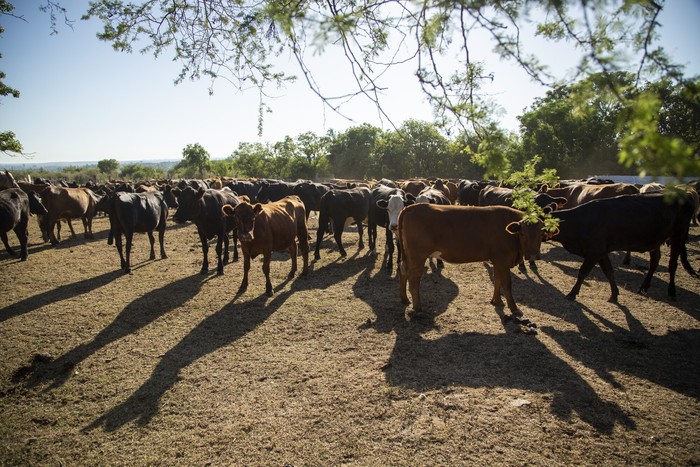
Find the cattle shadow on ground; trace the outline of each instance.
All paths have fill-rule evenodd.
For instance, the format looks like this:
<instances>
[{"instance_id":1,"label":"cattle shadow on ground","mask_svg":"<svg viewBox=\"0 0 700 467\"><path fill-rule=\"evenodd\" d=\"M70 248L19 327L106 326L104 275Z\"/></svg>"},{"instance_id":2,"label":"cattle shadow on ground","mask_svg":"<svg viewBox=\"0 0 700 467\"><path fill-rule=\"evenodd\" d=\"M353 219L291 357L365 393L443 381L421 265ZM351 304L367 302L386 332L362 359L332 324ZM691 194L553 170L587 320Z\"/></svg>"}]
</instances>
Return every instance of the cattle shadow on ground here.
<instances>
[{"instance_id":1,"label":"cattle shadow on ground","mask_svg":"<svg viewBox=\"0 0 700 467\"><path fill-rule=\"evenodd\" d=\"M17 382L23 381L27 387L34 387L45 384L49 384L48 389L53 389L65 383L72 373L73 368L99 350L118 340L135 332L172 310L181 306L196 295L201 288L202 280L201 275L194 275L170 283L165 286L147 293L130 303L107 327L103 329L89 342L78 346L54 360L47 362L34 360L31 365L22 367L15 372L13 379Z\"/></svg>"},{"instance_id":2,"label":"cattle shadow on ground","mask_svg":"<svg viewBox=\"0 0 700 467\"><path fill-rule=\"evenodd\" d=\"M110 271L98 276L73 283L60 286L56 288L30 297L0 309L0 322L34 311L46 305L65 300L71 299L80 295L91 292L111 282L124 274L119 271Z\"/></svg>"},{"instance_id":3,"label":"cattle shadow on ground","mask_svg":"<svg viewBox=\"0 0 700 467\"><path fill-rule=\"evenodd\" d=\"M602 379L615 388L623 388L614 376L615 372L634 375L690 397L700 398L700 330L687 330L671 331L661 336L650 333L627 307L618 303L617 307L625 316L626 328L618 325L583 304L566 300L566 296L540 277L541 282L514 277L514 283L522 281L517 287L522 289L529 288L530 293L524 294L521 302L527 306L568 322L576 326L578 331L562 331L549 326L542 328L542 332L553 338L568 355L590 368ZM550 303L561 303L561 306L551 307Z\"/></svg>"},{"instance_id":4,"label":"cattle shadow on ground","mask_svg":"<svg viewBox=\"0 0 700 467\"><path fill-rule=\"evenodd\" d=\"M269 298L263 294L243 302L244 297L251 292L235 295L232 300L221 309L203 320L161 358L148 380L123 402L95 420L82 430L88 432L102 427L109 432L116 431L133 420L140 426L146 426L158 414L161 397L179 381L181 370L203 357L221 348L233 343L263 323L274 313L279 310L294 293L306 290L327 288L360 272L367 267L368 263L363 257L346 260L342 265L331 265L323 267L318 276L310 280L303 276L296 276L276 286L275 291L285 287L290 287ZM260 280L265 280L260 271Z\"/></svg>"},{"instance_id":5,"label":"cattle shadow on ground","mask_svg":"<svg viewBox=\"0 0 700 467\"><path fill-rule=\"evenodd\" d=\"M565 362L557 357L535 337L518 333L506 333L497 335L472 333L455 333L433 340L424 338L408 323L398 323L395 327L397 338L385 372L386 379L389 384L402 386L419 392L451 386L474 388L487 388L496 387L516 389L552 395L551 413L564 420L570 420L573 413L577 413L582 420L601 433L611 434L616 424L631 428L635 427L634 421L616 404L603 400L590 385Z\"/></svg>"},{"instance_id":6,"label":"cattle shadow on ground","mask_svg":"<svg viewBox=\"0 0 700 467\"><path fill-rule=\"evenodd\" d=\"M624 389L624 385L616 380L614 373L618 373L635 376L700 401L700 330L694 329L672 330L661 336L651 334L640 326L628 331L607 321L607 325L614 332L605 332L597 328L584 334L579 332L559 330L552 327L545 327L541 330L555 340L560 347L573 358L595 371L598 376L616 388ZM624 313L631 317L628 309L621 307Z\"/></svg>"},{"instance_id":7,"label":"cattle shadow on ground","mask_svg":"<svg viewBox=\"0 0 700 467\"><path fill-rule=\"evenodd\" d=\"M402 323L408 320L418 327L423 326L424 330L428 330L434 326L434 319L446 311L451 303L458 296L459 290L454 281L440 274L430 273L427 266L421 280L421 299L424 311L419 314L412 313L412 304L406 305L401 302L399 289L400 279L389 275L383 267L372 276L373 268L366 268L353 284L352 289L355 296L369 305L376 317L376 321L361 326L362 329L371 328L381 333L391 332L398 323ZM371 255L376 263L377 256ZM386 293L376 293L382 289Z\"/></svg>"}]
</instances>

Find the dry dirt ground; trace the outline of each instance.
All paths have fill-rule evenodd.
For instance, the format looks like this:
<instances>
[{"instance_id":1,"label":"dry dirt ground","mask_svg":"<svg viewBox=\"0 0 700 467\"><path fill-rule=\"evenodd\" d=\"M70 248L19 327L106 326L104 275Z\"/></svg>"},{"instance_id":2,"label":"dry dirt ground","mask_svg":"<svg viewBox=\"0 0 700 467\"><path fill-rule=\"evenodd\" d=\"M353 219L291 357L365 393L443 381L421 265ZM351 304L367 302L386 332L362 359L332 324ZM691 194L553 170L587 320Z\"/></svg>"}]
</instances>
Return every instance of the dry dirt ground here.
<instances>
[{"instance_id":1,"label":"dry dirt ground","mask_svg":"<svg viewBox=\"0 0 700 467\"><path fill-rule=\"evenodd\" d=\"M115 247L106 245L107 219L95 220L96 240L67 239L54 249L41 241L34 218L30 223L30 260L24 264L0 251L0 465L470 465L503 464L700 465L700 281L678 269L678 300L667 298L666 255L646 297L636 294L648 258L635 254L631 268L620 266L622 255L612 255L621 292L618 306L607 302L610 288L597 267L575 303L566 300L580 262L556 245L545 244L538 272L514 273L514 295L526 317L540 326L537 335L524 334L515 323L501 321L503 311L488 304L492 291L489 264L447 265L442 273L428 272L423 281L423 301L433 317L404 317L396 276L382 269L383 235L379 238L378 255L358 250L356 230L345 231L344 242L349 256L342 260L328 238L309 276L286 279L290 264L287 254L277 254L272 265L274 297L266 297L259 259L253 262L249 291L237 296L243 261L226 265L224 276L200 275L201 252L194 225L170 226L166 234L168 259L149 261L146 235L136 235L131 276L121 274ZM691 228L690 263L700 269L699 227Z\"/></svg>"}]
</instances>

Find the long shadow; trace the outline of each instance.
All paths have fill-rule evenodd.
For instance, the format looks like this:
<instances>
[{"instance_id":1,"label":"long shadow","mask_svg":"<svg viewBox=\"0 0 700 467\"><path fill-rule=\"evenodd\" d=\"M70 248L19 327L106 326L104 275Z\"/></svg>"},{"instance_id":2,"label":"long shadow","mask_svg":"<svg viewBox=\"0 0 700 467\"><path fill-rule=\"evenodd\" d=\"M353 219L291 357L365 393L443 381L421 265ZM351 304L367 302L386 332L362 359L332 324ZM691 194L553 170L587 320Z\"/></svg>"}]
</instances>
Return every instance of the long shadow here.
<instances>
[{"instance_id":1,"label":"long shadow","mask_svg":"<svg viewBox=\"0 0 700 467\"><path fill-rule=\"evenodd\" d=\"M617 423L633 428L635 424L618 405L601 399L592 387L566 363L551 353L549 349L537 339L527 335L514 333L487 335L475 333L451 334L435 340L424 339L410 323L398 323L395 328L397 335L396 343L386 369L386 378L389 383L421 391L455 385L474 388L487 387L514 388L552 395L551 412L556 416L568 421L575 412L584 421L601 433L610 434Z\"/></svg>"},{"instance_id":2,"label":"long shadow","mask_svg":"<svg viewBox=\"0 0 700 467\"><path fill-rule=\"evenodd\" d=\"M376 317L375 321L362 326L363 329L371 327L378 332L385 333L391 332L397 324L406 320L406 311L408 310L412 321L425 325L431 324L435 317L445 312L450 304L458 295L459 289L455 283L441 274L425 272L421 280L421 296L424 312L419 315L411 315L412 305L405 305L401 302L399 292L399 277L390 275L383 267L383 262L382 267L372 276L372 267L365 269L352 286L354 296L365 302L370 306ZM379 255L371 255L376 263ZM383 289L384 293L377 293Z\"/></svg>"},{"instance_id":3,"label":"long shadow","mask_svg":"<svg viewBox=\"0 0 700 467\"><path fill-rule=\"evenodd\" d=\"M101 275L62 286L27 298L0 309L0 322L2 322L15 317L35 310L41 307L55 302L73 298L92 291L109 283L119 277L123 275L123 271L111 271Z\"/></svg>"},{"instance_id":4,"label":"long shadow","mask_svg":"<svg viewBox=\"0 0 700 467\"><path fill-rule=\"evenodd\" d=\"M16 382L26 380L25 384L29 387L33 387L50 382L49 390L65 383L71 374L74 367L102 348L144 327L168 312L180 306L197 294L202 284L202 276L197 274L171 283L161 288L152 291L131 302L110 324L96 335L92 341L78 346L54 360L49 362L35 361L29 366L22 367L15 372L13 378Z\"/></svg>"},{"instance_id":5,"label":"long shadow","mask_svg":"<svg viewBox=\"0 0 700 467\"><path fill-rule=\"evenodd\" d=\"M613 332L605 332L596 326L588 327L586 333L559 330L552 327L543 327L543 332L552 337L569 355L595 371L599 376L615 387L623 387L614 377L615 372L636 376L700 401L700 329L672 330L661 336L652 334L646 330L626 307L617 305L626 317L629 330L616 325L593 313L592 314Z\"/></svg>"},{"instance_id":6,"label":"long shadow","mask_svg":"<svg viewBox=\"0 0 700 467\"><path fill-rule=\"evenodd\" d=\"M179 378L180 371L199 359L221 348L233 343L263 323L285 303L291 295L301 291L326 288L357 273L368 264L365 258L350 258L341 265L329 265L312 272L313 280L299 276L279 284L274 289L278 291L291 283L289 289L277 293L272 298L262 295L245 302L240 301L246 294L238 294L220 310L204 320L163 356L147 381L126 400L95 420L82 430L87 432L103 427L107 432L115 431L131 421L135 421L139 426L146 426L157 415L161 397L176 384ZM264 280L261 271L258 280ZM251 270L251 280L256 280L253 276Z\"/></svg>"},{"instance_id":7,"label":"long shadow","mask_svg":"<svg viewBox=\"0 0 700 467\"><path fill-rule=\"evenodd\" d=\"M590 368L602 379L617 388L623 387L614 377L615 372L632 375L694 398L700 399L700 329L673 330L661 336L650 333L626 306L617 304L626 321L626 327L619 326L583 304L566 300L564 294L538 275L540 282L524 280L514 277L514 281L530 282L521 286L530 288L530 293L524 295L522 302L535 309L573 324L577 327L577 331L562 331L548 326L541 330L553 338L568 355ZM544 305L561 302L562 306L550 307ZM693 314L684 308L685 313Z\"/></svg>"}]
</instances>

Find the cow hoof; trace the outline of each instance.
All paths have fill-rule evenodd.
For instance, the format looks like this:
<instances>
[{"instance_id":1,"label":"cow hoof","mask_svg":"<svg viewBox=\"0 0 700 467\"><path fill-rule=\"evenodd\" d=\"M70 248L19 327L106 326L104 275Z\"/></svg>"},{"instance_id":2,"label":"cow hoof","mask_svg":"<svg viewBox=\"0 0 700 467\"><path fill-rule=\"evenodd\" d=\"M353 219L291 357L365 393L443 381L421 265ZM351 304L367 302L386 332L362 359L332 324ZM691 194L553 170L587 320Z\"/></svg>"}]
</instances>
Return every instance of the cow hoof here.
<instances>
[{"instance_id":1,"label":"cow hoof","mask_svg":"<svg viewBox=\"0 0 700 467\"><path fill-rule=\"evenodd\" d=\"M315 254L314 256L314 260L320 260L321 258L320 254Z\"/></svg>"},{"instance_id":2,"label":"cow hoof","mask_svg":"<svg viewBox=\"0 0 700 467\"><path fill-rule=\"evenodd\" d=\"M340 253L340 257L344 258L347 257L347 253L345 251L341 251Z\"/></svg>"},{"instance_id":3,"label":"cow hoof","mask_svg":"<svg viewBox=\"0 0 700 467\"><path fill-rule=\"evenodd\" d=\"M565 298L570 301L575 301L576 299L576 294L568 293Z\"/></svg>"},{"instance_id":4,"label":"cow hoof","mask_svg":"<svg viewBox=\"0 0 700 467\"><path fill-rule=\"evenodd\" d=\"M270 290L266 290L266 294L268 297L272 297L273 296L273 292L272 289L268 289Z\"/></svg>"},{"instance_id":5,"label":"cow hoof","mask_svg":"<svg viewBox=\"0 0 700 467\"><path fill-rule=\"evenodd\" d=\"M217 274L215 275L219 276L223 276L224 274L223 270L219 271L220 270L217 270Z\"/></svg>"},{"instance_id":6,"label":"cow hoof","mask_svg":"<svg viewBox=\"0 0 700 467\"><path fill-rule=\"evenodd\" d=\"M205 275L208 274L208 269L201 269L200 272L201 275Z\"/></svg>"},{"instance_id":7,"label":"cow hoof","mask_svg":"<svg viewBox=\"0 0 700 467\"><path fill-rule=\"evenodd\" d=\"M609 303L617 304L618 303L617 296L611 296L608 300Z\"/></svg>"},{"instance_id":8,"label":"cow hoof","mask_svg":"<svg viewBox=\"0 0 700 467\"><path fill-rule=\"evenodd\" d=\"M504 305L503 301L501 300L491 300L490 303L491 304L494 306L496 306L503 307Z\"/></svg>"},{"instance_id":9,"label":"cow hoof","mask_svg":"<svg viewBox=\"0 0 700 467\"><path fill-rule=\"evenodd\" d=\"M150 255L149 260L154 260L156 259L156 255L154 254L152 255Z\"/></svg>"},{"instance_id":10,"label":"cow hoof","mask_svg":"<svg viewBox=\"0 0 700 467\"><path fill-rule=\"evenodd\" d=\"M125 268L124 271L125 276L127 274L131 274L131 269L129 268Z\"/></svg>"},{"instance_id":11,"label":"cow hoof","mask_svg":"<svg viewBox=\"0 0 700 467\"><path fill-rule=\"evenodd\" d=\"M517 318L521 318L523 315L523 314L520 310L516 309L515 310L511 310L511 313L513 317Z\"/></svg>"},{"instance_id":12,"label":"cow hoof","mask_svg":"<svg viewBox=\"0 0 700 467\"><path fill-rule=\"evenodd\" d=\"M523 274L526 273L526 268L524 264L520 264L519 266L518 264L518 271Z\"/></svg>"},{"instance_id":13,"label":"cow hoof","mask_svg":"<svg viewBox=\"0 0 700 467\"><path fill-rule=\"evenodd\" d=\"M169 257L165 254L162 254L161 257L161 259L166 259Z\"/></svg>"},{"instance_id":14,"label":"cow hoof","mask_svg":"<svg viewBox=\"0 0 700 467\"><path fill-rule=\"evenodd\" d=\"M20 259L20 261L27 261L28 257L27 259L27 256L21 256Z\"/></svg>"}]
</instances>

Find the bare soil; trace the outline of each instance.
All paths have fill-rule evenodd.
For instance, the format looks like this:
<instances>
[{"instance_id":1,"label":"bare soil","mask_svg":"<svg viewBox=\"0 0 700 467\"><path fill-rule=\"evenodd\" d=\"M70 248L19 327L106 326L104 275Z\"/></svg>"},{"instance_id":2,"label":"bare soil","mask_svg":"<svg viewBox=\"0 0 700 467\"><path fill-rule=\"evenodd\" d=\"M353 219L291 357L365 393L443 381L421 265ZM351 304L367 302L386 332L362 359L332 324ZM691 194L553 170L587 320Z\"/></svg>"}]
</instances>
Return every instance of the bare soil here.
<instances>
[{"instance_id":1,"label":"bare soil","mask_svg":"<svg viewBox=\"0 0 700 467\"><path fill-rule=\"evenodd\" d=\"M527 318L539 325L537 335L526 334L489 303L492 294L491 267L484 263L446 266L440 273L429 269L423 279L423 305L432 315L411 316L399 300L397 276L383 269L384 235L380 235L377 254L358 250L356 229L347 229L343 240L349 256L343 260L328 237L308 276L287 280L290 264L287 253L276 254L272 266L274 297L265 296L260 260L253 261L248 292L237 295L243 261L226 265L224 276L200 275L201 251L195 227L170 225L166 234L168 259L149 261L146 235L136 235L130 276L122 274L115 248L106 244L108 221L95 219L96 240L66 238L55 248L42 242L34 219L30 225L29 261L21 262L0 251L0 464L5 465L484 465L488 464L700 465L700 281L678 268L678 300L668 299L666 255L646 297L637 293L649 256L636 254L630 267L621 266L622 253L612 255L621 292L618 304L607 303L610 288L597 267L575 303L566 300L581 262L556 244L545 244L538 271L513 272L515 298ZM691 228L690 263L700 268L699 227Z\"/></svg>"}]
</instances>

